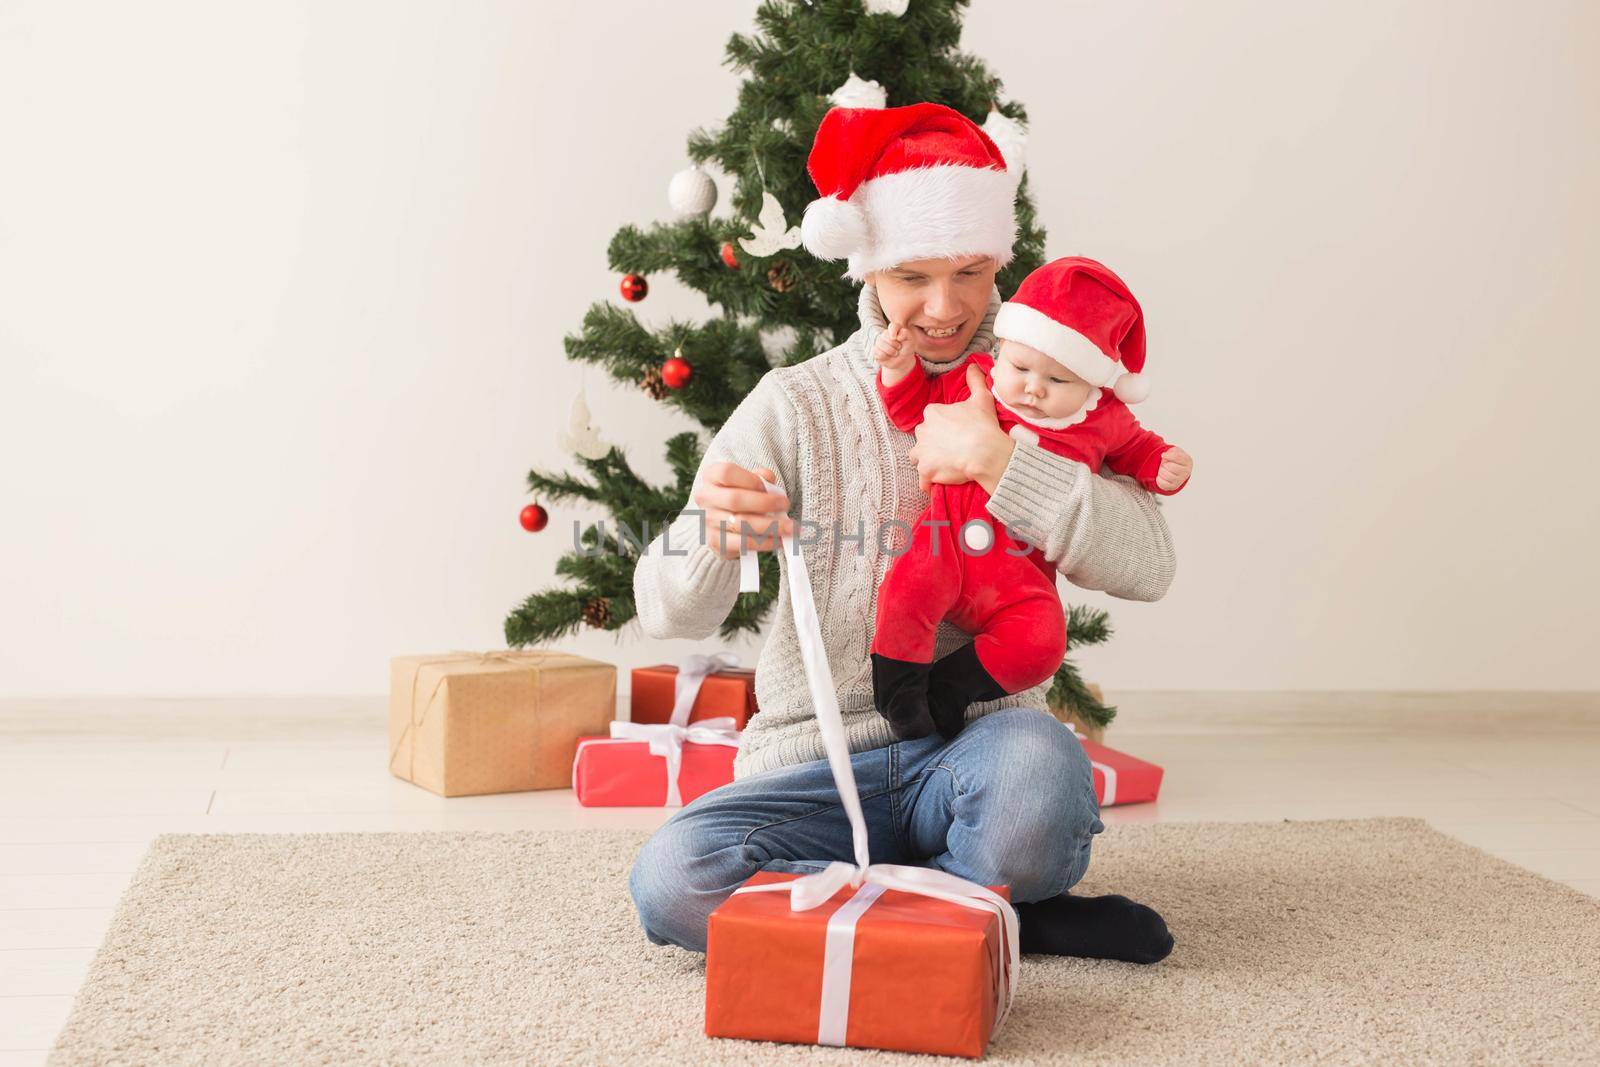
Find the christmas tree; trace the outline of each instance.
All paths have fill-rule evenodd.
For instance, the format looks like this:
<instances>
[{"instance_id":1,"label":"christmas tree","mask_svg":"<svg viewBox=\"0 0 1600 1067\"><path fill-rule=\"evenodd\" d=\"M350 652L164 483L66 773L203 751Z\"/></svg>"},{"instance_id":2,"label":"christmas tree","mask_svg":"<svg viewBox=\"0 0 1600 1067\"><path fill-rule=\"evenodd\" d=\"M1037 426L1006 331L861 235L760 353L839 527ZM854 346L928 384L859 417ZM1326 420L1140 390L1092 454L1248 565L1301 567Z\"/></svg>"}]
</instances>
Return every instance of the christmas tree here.
<instances>
[{"instance_id":1,"label":"christmas tree","mask_svg":"<svg viewBox=\"0 0 1600 1067\"><path fill-rule=\"evenodd\" d=\"M567 585L533 593L506 618L504 634L513 648L544 642L586 627L616 631L635 618L631 580L640 551L685 508L706 442L766 371L826 352L857 329L858 285L842 277L839 263L815 259L800 247L796 223L816 193L805 166L815 132L830 107L892 107L928 100L946 105L982 124L1013 165L1022 166L1023 105L1002 99L1001 85L980 60L957 50L965 0L772 0L755 13L756 33L733 35L726 46L726 64L744 75L735 109L719 127L691 132L686 151L694 166L671 178L669 201L679 217L644 228L624 226L609 243L609 265L621 274L620 297L630 304L646 299L651 281L668 272L704 296L716 315L703 323L643 324L630 308L607 301L591 306L578 333L565 338L567 358L603 366L616 380L635 384L698 421L706 433L680 433L664 443L673 481L655 486L636 474L623 451L597 438L580 403L568 441L577 473L530 472L527 485L537 500L582 500L604 508L612 518L588 526L555 568ZM1024 276L1042 263L1044 242L1024 180L1018 195L1015 258L996 279L1002 293L1012 292ZM724 637L760 629L778 588L776 558L763 552L761 592L741 595L721 629ZM1069 662L1057 673L1051 701L1101 724L1115 712L1095 699ZM1093 644L1110 635L1104 612L1075 607L1069 614L1069 645ZM700 165L712 165L732 179L731 213L713 216L717 186ZM523 523L534 530L546 521L543 510L531 505Z\"/></svg>"}]
</instances>

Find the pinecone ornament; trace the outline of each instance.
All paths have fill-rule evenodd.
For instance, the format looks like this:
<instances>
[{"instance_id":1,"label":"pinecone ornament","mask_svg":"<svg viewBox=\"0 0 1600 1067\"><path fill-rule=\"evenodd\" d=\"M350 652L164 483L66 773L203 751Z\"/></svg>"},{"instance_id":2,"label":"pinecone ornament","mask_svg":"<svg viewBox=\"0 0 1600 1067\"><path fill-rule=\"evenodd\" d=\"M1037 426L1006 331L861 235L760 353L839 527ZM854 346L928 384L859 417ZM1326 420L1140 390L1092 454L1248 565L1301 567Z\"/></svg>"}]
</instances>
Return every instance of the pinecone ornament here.
<instances>
[{"instance_id":1,"label":"pinecone ornament","mask_svg":"<svg viewBox=\"0 0 1600 1067\"><path fill-rule=\"evenodd\" d=\"M770 287L781 294L788 291L794 286L796 280L790 264L784 261L779 261L771 266L767 272L767 279Z\"/></svg>"},{"instance_id":2,"label":"pinecone ornament","mask_svg":"<svg viewBox=\"0 0 1600 1067\"><path fill-rule=\"evenodd\" d=\"M603 597L594 597L585 602L582 609L582 619L591 628L602 629L606 628L612 618L612 611L609 598Z\"/></svg>"},{"instance_id":3,"label":"pinecone ornament","mask_svg":"<svg viewBox=\"0 0 1600 1067\"><path fill-rule=\"evenodd\" d=\"M654 400L661 400L670 391L658 367L653 365L647 368L640 382L640 387Z\"/></svg>"}]
</instances>

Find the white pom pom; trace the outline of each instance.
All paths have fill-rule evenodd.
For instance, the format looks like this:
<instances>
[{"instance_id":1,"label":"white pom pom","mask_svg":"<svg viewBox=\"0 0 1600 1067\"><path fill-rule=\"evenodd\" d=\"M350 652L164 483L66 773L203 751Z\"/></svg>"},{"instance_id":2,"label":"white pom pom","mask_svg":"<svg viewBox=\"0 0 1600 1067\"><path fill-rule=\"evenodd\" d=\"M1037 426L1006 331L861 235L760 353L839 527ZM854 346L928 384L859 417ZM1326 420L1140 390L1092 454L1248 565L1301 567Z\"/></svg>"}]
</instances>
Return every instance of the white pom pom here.
<instances>
[{"instance_id":1,"label":"white pom pom","mask_svg":"<svg viewBox=\"0 0 1600 1067\"><path fill-rule=\"evenodd\" d=\"M707 216L714 207L717 199L717 190L713 179L704 171L695 165L673 175L669 184L668 197L670 207L679 217Z\"/></svg>"},{"instance_id":2,"label":"white pom pom","mask_svg":"<svg viewBox=\"0 0 1600 1067\"><path fill-rule=\"evenodd\" d=\"M1145 375L1136 373L1125 373L1117 379L1113 388L1114 395L1120 400L1127 404L1139 403L1148 397L1150 390L1149 382Z\"/></svg>"},{"instance_id":3,"label":"white pom pom","mask_svg":"<svg viewBox=\"0 0 1600 1067\"><path fill-rule=\"evenodd\" d=\"M1005 162L1007 171L1019 182L1026 169L1027 130L1021 123L1006 116L997 110L992 110L981 127L1000 151Z\"/></svg>"},{"instance_id":4,"label":"white pom pom","mask_svg":"<svg viewBox=\"0 0 1600 1067\"><path fill-rule=\"evenodd\" d=\"M811 201L804 213L801 229L802 241L807 250L820 259L840 259L862 250L867 245L868 229L865 217L856 205L833 196Z\"/></svg>"}]
</instances>

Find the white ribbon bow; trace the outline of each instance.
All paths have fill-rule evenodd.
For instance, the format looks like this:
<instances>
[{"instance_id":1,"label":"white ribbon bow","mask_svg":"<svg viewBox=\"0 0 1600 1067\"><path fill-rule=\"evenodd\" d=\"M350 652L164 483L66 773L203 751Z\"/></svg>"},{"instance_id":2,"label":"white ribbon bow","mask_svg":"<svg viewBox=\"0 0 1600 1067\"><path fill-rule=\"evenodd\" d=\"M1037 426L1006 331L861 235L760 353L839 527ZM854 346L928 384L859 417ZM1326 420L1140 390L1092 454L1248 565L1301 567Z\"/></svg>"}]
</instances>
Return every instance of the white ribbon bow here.
<instances>
[{"instance_id":1,"label":"white ribbon bow","mask_svg":"<svg viewBox=\"0 0 1600 1067\"><path fill-rule=\"evenodd\" d=\"M838 1046L845 1044L856 921L885 890L895 889L997 914L1003 927L994 972L997 998L1001 1003L990 1032L991 1040L1010 1011L1020 966L1018 918L1012 904L986 887L933 868L870 863L867 832L835 688L823 643L805 558L797 546L790 554L789 592L803 663L830 768L851 826L855 864L833 861L824 870L787 882L741 887L734 892L789 892L792 911L815 909L848 885L857 892L830 918L826 936L818 1044ZM767 491L779 491L777 485L762 479Z\"/></svg>"},{"instance_id":2,"label":"white ribbon bow","mask_svg":"<svg viewBox=\"0 0 1600 1067\"><path fill-rule=\"evenodd\" d=\"M678 661L675 682L674 707L670 717L670 723L680 726L688 725L689 716L705 678L709 675L725 668L736 668L740 666L739 656L730 650L709 655L690 655Z\"/></svg>"},{"instance_id":3,"label":"white ribbon bow","mask_svg":"<svg viewBox=\"0 0 1600 1067\"><path fill-rule=\"evenodd\" d=\"M717 717L690 724L688 719L705 677L722 668L739 667L739 658L735 652L725 651L709 655L691 655L679 661L674 694L674 707L668 723L642 723L611 721L610 728L611 741L646 742L651 753L665 758L667 765L666 807L683 807L680 781L683 745L687 743L721 745L737 748L740 743L740 732L734 717ZM577 759L574 763L574 789L577 788ZM608 743L601 741L586 741L584 745Z\"/></svg>"},{"instance_id":4,"label":"white ribbon bow","mask_svg":"<svg viewBox=\"0 0 1600 1067\"><path fill-rule=\"evenodd\" d=\"M645 741L653 755L665 757L667 765L667 791L665 807L681 807L683 803L679 782L682 764L682 750L685 743L738 746L741 740L734 717L718 717L683 726L675 723L659 724L613 721L610 726L611 737L616 740Z\"/></svg>"}]
</instances>

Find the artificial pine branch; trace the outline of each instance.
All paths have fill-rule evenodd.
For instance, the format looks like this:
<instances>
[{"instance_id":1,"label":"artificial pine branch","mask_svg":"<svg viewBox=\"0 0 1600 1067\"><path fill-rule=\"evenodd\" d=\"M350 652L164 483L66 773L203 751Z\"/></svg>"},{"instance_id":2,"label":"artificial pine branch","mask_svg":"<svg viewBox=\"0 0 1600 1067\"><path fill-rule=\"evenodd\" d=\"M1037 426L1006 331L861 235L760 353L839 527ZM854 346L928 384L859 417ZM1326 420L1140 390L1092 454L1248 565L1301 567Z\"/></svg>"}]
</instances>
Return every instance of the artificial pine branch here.
<instances>
[{"instance_id":1,"label":"artificial pine branch","mask_svg":"<svg viewBox=\"0 0 1600 1067\"><path fill-rule=\"evenodd\" d=\"M1074 664L1066 660L1056 672L1046 699L1052 708L1074 712L1085 721L1103 727L1108 726L1116 714L1116 707L1104 704L1096 698L1083 681Z\"/></svg>"},{"instance_id":2,"label":"artificial pine branch","mask_svg":"<svg viewBox=\"0 0 1600 1067\"><path fill-rule=\"evenodd\" d=\"M1112 636L1113 630L1106 612L1086 605L1074 605L1069 610L1067 620L1068 649L1103 643Z\"/></svg>"},{"instance_id":3,"label":"artificial pine branch","mask_svg":"<svg viewBox=\"0 0 1600 1067\"><path fill-rule=\"evenodd\" d=\"M676 476L676 499L686 501L704 454L704 450L697 435L690 433L682 433L670 438L667 443L667 460Z\"/></svg>"},{"instance_id":4,"label":"artificial pine branch","mask_svg":"<svg viewBox=\"0 0 1600 1067\"><path fill-rule=\"evenodd\" d=\"M537 498L557 501L572 500L599 501L598 490L593 486L573 476L568 475L548 474L536 470L528 472L527 483L529 492Z\"/></svg>"},{"instance_id":5,"label":"artificial pine branch","mask_svg":"<svg viewBox=\"0 0 1600 1067\"><path fill-rule=\"evenodd\" d=\"M600 459L576 458L592 478L589 482L570 475L553 475L535 470L528 473L527 482L530 493L543 498L558 500L576 499L603 505L636 530L643 519L659 525L663 515L676 515L681 497L674 486L662 490L651 486L633 472L623 453L614 447Z\"/></svg>"},{"instance_id":6,"label":"artificial pine branch","mask_svg":"<svg viewBox=\"0 0 1600 1067\"><path fill-rule=\"evenodd\" d=\"M505 638L509 647L524 647L575 634L582 625L582 606L588 598L579 590L553 589L532 594L507 616L504 626Z\"/></svg>"},{"instance_id":7,"label":"artificial pine branch","mask_svg":"<svg viewBox=\"0 0 1600 1067\"><path fill-rule=\"evenodd\" d=\"M574 579L582 586L598 594L611 595L620 580L631 579L635 558L631 559L620 553L613 553L618 541L608 533L605 539L605 551L597 551L592 554L574 552L563 556L556 566L556 573L560 576ZM595 526L584 533L584 540L593 548Z\"/></svg>"}]
</instances>

